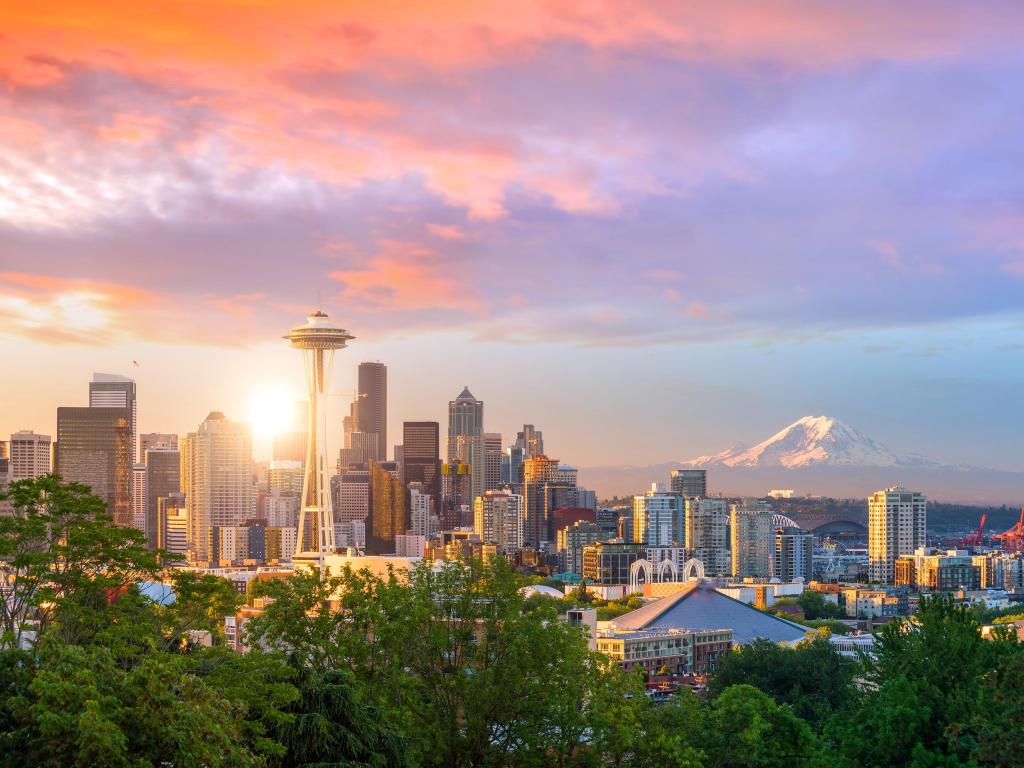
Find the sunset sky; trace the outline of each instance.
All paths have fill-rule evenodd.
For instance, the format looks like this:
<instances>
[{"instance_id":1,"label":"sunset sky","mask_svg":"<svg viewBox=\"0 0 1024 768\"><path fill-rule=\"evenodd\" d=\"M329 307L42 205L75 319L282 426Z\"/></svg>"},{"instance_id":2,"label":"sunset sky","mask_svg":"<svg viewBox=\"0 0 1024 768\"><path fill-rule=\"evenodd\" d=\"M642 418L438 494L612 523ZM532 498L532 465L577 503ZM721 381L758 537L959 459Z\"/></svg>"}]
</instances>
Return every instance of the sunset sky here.
<instances>
[{"instance_id":1,"label":"sunset sky","mask_svg":"<svg viewBox=\"0 0 1024 768\"><path fill-rule=\"evenodd\" d=\"M279 338L317 303L357 337L335 364L335 391L351 390L360 360L381 360L390 366L392 443L403 419L437 419L465 384L485 403L486 428L511 438L525 420L543 429L550 454L581 466L678 460L761 439L804 414L834 415L889 446L951 462L1024 470L1024 3L881 2L837 3L366 2L35 2L0 9L0 352L6 372L0 403L0 438L22 427L53 434L56 405L85 405L92 370L131 374L139 383L140 431L189 431L213 408L240 419L263 392L302 397L300 357Z\"/></svg>"}]
</instances>

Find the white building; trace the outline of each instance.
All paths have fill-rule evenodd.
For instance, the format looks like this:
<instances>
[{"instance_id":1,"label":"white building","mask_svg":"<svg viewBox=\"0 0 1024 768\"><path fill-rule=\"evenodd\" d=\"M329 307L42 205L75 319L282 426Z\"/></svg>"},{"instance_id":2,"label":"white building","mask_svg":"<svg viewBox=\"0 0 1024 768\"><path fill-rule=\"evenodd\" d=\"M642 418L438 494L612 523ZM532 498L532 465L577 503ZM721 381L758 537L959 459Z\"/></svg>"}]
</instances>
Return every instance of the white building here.
<instances>
[{"instance_id":1,"label":"white building","mask_svg":"<svg viewBox=\"0 0 1024 768\"><path fill-rule=\"evenodd\" d=\"M195 433L191 433L180 443L181 463L181 487L186 496L191 524L192 548L198 561L206 561L217 555L209 549L210 529L215 526L237 526L251 516L254 505L252 480L253 468L250 427L245 423L229 421L221 412L211 412Z\"/></svg>"},{"instance_id":2,"label":"white building","mask_svg":"<svg viewBox=\"0 0 1024 768\"><path fill-rule=\"evenodd\" d=\"M474 530L484 544L495 544L501 553L517 551L523 547L524 537L523 502L522 496L505 491L486 491L474 500Z\"/></svg>"},{"instance_id":3,"label":"white building","mask_svg":"<svg viewBox=\"0 0 1024 768\"><path fill-rule=\"evenodd\" d=\"M274 527L298 527L299 497L281 492L279 488L272 488L264 498L264 512L267 526Z\"/></svg>"},{"instance_id":4,"label":"white building","mask_svg":"<svg viewBox=\"0 0 1024 768\"><path fill-rule=\"evenodd\" d=\"M29 430L22 430L12 434L9 446L9 472L11 481L34 478L49 473L51 468L51 436L39 434Z\"/></svg>"},{"instance_id":5,"label":"white building","mask_svg":"<svg viewBox=\"0 0 1024 768\"><path fill-rule=\"evenodd\" d=\"M691 557L701 561L708 576L729 574L731 566L727 536L729 513L727 502L723 499L713 498L694 498L685 500L685 545Z\"/></svg>"},{"instance_id":6,"label":"white building","mask_svg":"<svg viewBox=\"0 0 1024 768\"><path fill-rule=\"evenodd\" d=\"M875 493L868 497L869 526L869 575L872 582L881 583L892 583L894 579L894 565L896 558L905 555L912 555L917 548L926 545L926 498L920 493L897 486Z\"/></svg>"},{"instance_id":7,"label":"white building","mask_svg":"<svg viewBox=\"0 0 1024 768\"><path fill-rule=\"evenodd\" d=\"M435 513L433 497L424 491L421 483L410 483L409 494L410 529L413 534L427 538L436 537L440 531L440 522Z\"/></svg>"},{"instance_id":8,"label":"white building","mask_svg":"<svg viewBox=\"0 0 1024 768\"><path fill-rule=\"evenodd\" d=\"M427 541L427 537L414 534L399 534L395 536L395 554L399 557L414 557L419 558L423 557Z\"/></svg>"}]
</instances>

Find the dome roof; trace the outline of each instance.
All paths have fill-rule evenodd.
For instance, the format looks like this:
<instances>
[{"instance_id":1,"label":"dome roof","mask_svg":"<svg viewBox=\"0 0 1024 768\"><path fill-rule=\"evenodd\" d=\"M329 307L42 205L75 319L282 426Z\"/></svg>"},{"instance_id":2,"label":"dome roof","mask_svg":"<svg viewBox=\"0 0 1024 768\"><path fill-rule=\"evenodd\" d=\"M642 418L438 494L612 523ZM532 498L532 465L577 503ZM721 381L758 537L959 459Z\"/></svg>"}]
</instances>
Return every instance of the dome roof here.
<instances>
[{"instance_id":1,"label":"dome roof","mask_svg":"<svg viewBox=\"0 0 1024 768\"><path fill-rule=\"evenodd\" d=\"M555 599L562 599L566 596L561 591L546 585L540 584L538 585L532 585L522 588L519 593L525 597L529 597L538 594L546 595Z\"/></svg>"}]
</instances>

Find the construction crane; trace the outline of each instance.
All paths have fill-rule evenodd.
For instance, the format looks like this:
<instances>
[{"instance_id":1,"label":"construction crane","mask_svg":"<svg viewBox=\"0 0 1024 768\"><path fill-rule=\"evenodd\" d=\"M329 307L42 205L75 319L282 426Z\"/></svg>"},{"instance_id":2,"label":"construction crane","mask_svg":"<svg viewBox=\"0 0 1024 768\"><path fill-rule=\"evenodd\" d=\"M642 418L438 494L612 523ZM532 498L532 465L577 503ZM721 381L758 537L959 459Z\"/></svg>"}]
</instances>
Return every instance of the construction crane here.
<instances>
[{"instance_id":1,"label":"construction crane","mask_svg":"<svg viewBox=\"0 0 1024 768\"><path fill-rule=\"evenodd\" d=\"M974 547L980 546L982 542L984 528L987 518L987 513L983 513L981 517L979 525L976 531L974 531L956 542L957 548Z\"/></svg>"},{"instance_id":2,"label":"construction crane","mask_svg":"<svg viewBox=\"0 0 1024 768\"><path fill-rule=\"evenodd\" d=\"M1001 542L1005 552L1013 553L1024 551L1024 507L1022 507L1019 519L1015 526L1000 534L995 534L992 538Z\"/></svg>"}]
</instances>

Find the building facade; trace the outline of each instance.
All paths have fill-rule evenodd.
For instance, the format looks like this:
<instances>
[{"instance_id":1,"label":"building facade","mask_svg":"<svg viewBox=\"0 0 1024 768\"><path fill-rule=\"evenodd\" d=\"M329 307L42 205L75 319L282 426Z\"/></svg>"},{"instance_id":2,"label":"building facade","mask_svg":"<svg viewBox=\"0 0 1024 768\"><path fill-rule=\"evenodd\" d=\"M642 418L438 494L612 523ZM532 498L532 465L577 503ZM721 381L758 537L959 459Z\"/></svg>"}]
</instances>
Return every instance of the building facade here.
<instances>
[{"instance_id":1,"label":"building facade","mask_svg":"<svg viewBox=\"0 0 1024 768\"><path fill-rule=\"evenodd\" d=\"M357 421L356 428L363 432L377 435L375 455L368 457L378 461L385 461L388 443L387 436L387 392L387 366L379 362L361 362L358 367L358 380Z\"/></svg>"},{"instance_id":2,"label":"building facade","mask_svg":"<svg viewBox=\"0 0 1024 768\"><path fill-rule=\"evenodd\" d=\"M35 478L49 473L51 468L51 436L38 434L30 430L22 430L12 434L10 439L8 452L10 477L11 481Z\"/></svg>"},{"instance_id":3,"label":"building facade","mask_svg":"<svg viewBox=\"0 0 1024 768\"><path fill-rule=\"evenodd\" d=\"M926 498L920 493L896 486L875 493L868 497L869 532L868 537L869 577L875 583L893 583L895 575L894 568L896 559L903 555L912 555L918 548L926 545Z\"/></svg>"},{"instance_id":4,"label":"building facade","mask_svg":"<svg viewBox=\"0 0 1024 768\"><path fill-rule=\"evenodd\" d=\"M115 523L122 526L132 526L131 472L132 464L130 410L125 407L61 407L57 409L57 438L55 471L65 480L83 483L91 488L93 493L103 499Z\"/></svg>"},{"instance_id":5,"label":"building facade","mask_svg":"<svg viewBox=\"0 0 1024 768\"><path fill-rule=\"evenodd\" d=\"M488 490L474 500L474 530L482 544L495 544L499 553L511 553L519 551L523 546L523 497L503 490Z\"/></svg>"},{"instance_id":6,"label":"building facade","mask_svg":"<svg viewBox=\"0 0 1024 768\"><path fill-rule=\"evenodd\" d=\"M633 541L657 547L682 545L685 537L684 498L677 493L663 492L653 489L646 494L634 497L633 512Z\"/></svg>"},{"instance_id":7,"label":"building facade","mask_svg":"<svg viewBox=\"0 0 1024 768\"><path fill-rule=\"evenodd\" d=\"M772 574L773 537L772 530L772 512L765 504L755 502L730 505L731 573L735 578L769 578Z\"/></svg>"},{"instance_id":8,"label":"building facade","mask_svg":"<svg viewBox=\"0 0 1024 768\"><path fill-rule=\"evenodd\" d=\"M181 488L186 495L191 525L192 540L191 547L197 561L209 561L219 554L210 549L210 528L215 527L235 527L250 517L254 506L253 465L250 428L247 424L228 420L222 412L211 412L195 432L188 434L180 444L180 466Z\"/></svg>"},{"instance_id":9,"label":"building facade","mask_svg":"<svg viewBox=\"0 0 1024 768\"><path fill-rule=\"evenodd\" d=\"M671 491L687 498L702 498L707 496L706 469L678 469L671 472Z\"/></svg>"},{"instance_id":10,"label":"building facade","mask_svg":"<svg viewBox=\"0 0 1024 768\"><path fill-rule=\"evenodd\" d=\"M702 562L707 575L725 575L729 573L731 565L728 549L727 531L729 518L728 504L724 499L710 498L688 498L685 502L685 544L690 556Z\"/></svg>"},{"instance_id":11,"label":"building facade","mask_svg":"<svg viewBox=\"0 0 1024 768\"><path fill-rule=\"evenodd\" d=\"M485 463L483 432L484 403L473 396L466 386L459 396L448 404L448 433L447 456L449 464L458 461L469 466L469 498L466 503L472 505L474 499L485 491L486 468Z\"/></svg>"},{"instance_id":12,"label":"building facade","mask_svg":"<svg viewBox=\"0 0 1024 768\"><path fill-rule=\"evenodd\" d=\"M93 378L89 385L89 406L103 408L122 408L128 411L130 437L129 464L135 464L137 460L137 411L136 388L135 382L131 378L114 374L94 373Z\"/></svg>"}]
</instances>

